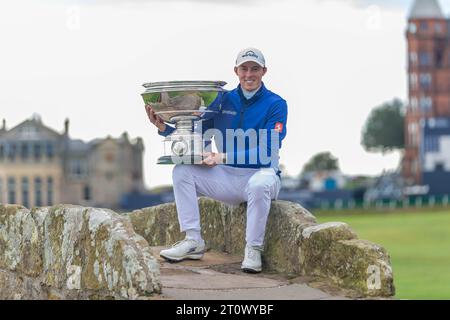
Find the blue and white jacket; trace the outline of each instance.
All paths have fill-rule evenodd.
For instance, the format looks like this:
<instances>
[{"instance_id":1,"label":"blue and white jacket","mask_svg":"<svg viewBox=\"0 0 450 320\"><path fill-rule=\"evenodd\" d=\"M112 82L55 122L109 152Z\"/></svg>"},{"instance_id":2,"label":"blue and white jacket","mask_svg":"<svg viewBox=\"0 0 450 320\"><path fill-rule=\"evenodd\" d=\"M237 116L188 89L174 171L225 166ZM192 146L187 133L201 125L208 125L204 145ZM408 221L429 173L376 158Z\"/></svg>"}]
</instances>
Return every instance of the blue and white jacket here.
<instances>
[{"instance_id":1,"label":"blue and white jacket","mask_svg":"<svg viewBox=\"0 0 450 320\"><path fill-rule=\"evenodd\" d=\"M276 94L267 89L263 83L257 93L251 99L246 99L243 94L240 85L236 88L227 92L221 96L221 101L216 101L212 103L217 103L221 102L221 107L219 112L213 119L201 121L201 124L197 123L194 130L208 133L207 130L213 128L219 130L222 134L223 139L222 144L218 139L218 135L215 136L215 140L218 151L226 154L227 165L245 168L265 168L272 167L279 175L279 156L278 151L287 132L287 105L286 101ZM257 136L256 143L251 143L251 139L244 133L250 129L256 130ZM160 135L166 136L172 133L175 129L170 126L166 126L165 132L159 132ZM245 139L245 143L238 144L237 139ZM261 129L265 129L268 134L259 134ZM235 136L230 136L230 131L226 129L233 129ZM278 139L273 139L271 135L278 136ZM270 158L268 162L265 154ZM234 142L229 141L234 138Z\"/></svg>"}]
</instances>

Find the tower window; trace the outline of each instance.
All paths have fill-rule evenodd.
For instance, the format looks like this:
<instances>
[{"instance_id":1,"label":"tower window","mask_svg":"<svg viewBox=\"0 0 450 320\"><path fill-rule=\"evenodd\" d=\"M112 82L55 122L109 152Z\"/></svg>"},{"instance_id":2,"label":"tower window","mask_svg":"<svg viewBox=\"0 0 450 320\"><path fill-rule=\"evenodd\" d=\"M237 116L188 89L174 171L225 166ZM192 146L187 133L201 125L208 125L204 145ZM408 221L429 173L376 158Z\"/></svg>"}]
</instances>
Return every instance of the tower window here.
<instances>
[{"instance_id":1,"label":"tower window","mask_svg":"<svg viewBox=\"0 0 450 320\"><path fill-rule=\"evenodd\" d=\"M418 166L418 162L417 160L413 160L411 163L411 170L412 174L417 174L418 172L419 167Z\"/></svg>"},{"instance_id":2,"label":"tower window","mask_svg":"<svg viewBox=\"0 0 450 320\"><path fill-rule=\"evenodd\" d=\"M432 78L431 74L427 73L423 74L420 74L420 82L421 88L426 90L431 88Z\"/></svg>"},{"instance_id":3,"label":"tower window","mask_svg":"<svg viewBox=\"0 0 450 320\"><path fill-rule=\"evenodd\" d=\"M444 59L444 55L442 50L437 50L435 54L435 59L437 68L438 67L442 67L443 65Z\"/></svg>"},{"instance_id":4,"label":"tower window","mask_svg":"<svg viewBox=\"0 0 450 320\"><path fill-rule=\"evenodd\" d=\"M432 107L432 98L430 97L421 97L420 100L420 109L424 112L430 111Z\"/></svg>"},{"instance_id":5,"label":"tower window","mask_svg":"<svg viewBox=\"0 0 450 320\"><path fill-rule=\"evenodd\" d=\"M421 31L427 31L428 29L428 22L424 21L422 21L421 23L420 21L420 25L419 27Z\"/></svg>"},{"instance_id":6,"label":"tower window","mask_svg":"<svg viewBox=\"0 0 450 320\"><path fill-rule=\"evenodd\" d=\"M408 127L408 129L410 144L412 146L416 146L418 145L418 141L417 137L418 133L418 127L417 123L410 123Z\"/></svg>"},{"instance_id":7,"label":"tower window","mask_svg":"<svg viewBox=\"0 0 450 320\"><path fill-rule=\"evenodd\" d=\"M412 90L417 89L418 79L418 78L416 73L412 73L410 76L410 85Z\"/></svg>"},{"instance_id":8,"label":"tower window","mask_svg":"<svg viewBox=\"0 0 450 320\"><path fill-rule=\"evenodd\" d=\"M410 106L412 110L413 111L417 111L418 109L418 99L416 97L412 97L410 102Z\"/></svg>"},{"instance_id":9,"label":"tower window","mask_svg":"<svg viewBox=\"0 0 450 320\"><path fill-rule=\"evenodd\" d=\"M416 52L411 52L410 55L410 62L412 65L416 65L418 60L418 57Z\"/></svg>"},{"instance_id":10,"label":"tower window","mask_svg":"<svg viewBox=\"0 0 450 320\"><path fill-rule=\"evenodd\" d=\"M430 66L431 64L431 55L427 52L421 52L419 55L419 62L420 66Z\"/></svg>"}]
</instances>

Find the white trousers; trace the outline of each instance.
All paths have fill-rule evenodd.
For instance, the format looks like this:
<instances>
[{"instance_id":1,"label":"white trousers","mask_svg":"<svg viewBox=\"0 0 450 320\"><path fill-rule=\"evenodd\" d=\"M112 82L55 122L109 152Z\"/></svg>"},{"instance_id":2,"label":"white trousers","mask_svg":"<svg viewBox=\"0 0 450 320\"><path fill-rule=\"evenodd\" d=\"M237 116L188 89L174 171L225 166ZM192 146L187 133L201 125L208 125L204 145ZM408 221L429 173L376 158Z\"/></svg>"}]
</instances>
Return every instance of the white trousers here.
<instances>
[{"instance_id":1,"label":"white trousers","mask_svg":"<svg viewBox=\"0 0 450 320\"><path fill-rule=\"evenodd\" d=\"M223 165L218 165L211 168L200 165L176 165L173 170L173 181L174 193L180 227L182 232L189 230L200 232L200 216L197 196L203 195L230 205L236 205L247 201L247 214L246 237L247 246L263 246L267 220L272 200L277 198L281 186L280 179L272 168L257 169L239 168Z\"/></svg>"}]
</instances>

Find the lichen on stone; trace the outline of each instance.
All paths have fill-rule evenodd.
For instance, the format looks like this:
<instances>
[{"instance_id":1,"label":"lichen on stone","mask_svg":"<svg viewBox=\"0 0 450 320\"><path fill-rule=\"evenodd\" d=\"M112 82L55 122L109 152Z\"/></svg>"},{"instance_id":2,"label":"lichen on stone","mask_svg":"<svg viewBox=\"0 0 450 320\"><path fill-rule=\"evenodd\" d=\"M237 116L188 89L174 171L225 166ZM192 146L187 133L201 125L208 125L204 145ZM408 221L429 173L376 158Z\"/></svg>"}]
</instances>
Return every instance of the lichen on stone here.
<instances>
[{"instance_id":1,"label":"lichen on stone","mask_svg":"<svg viewBox=\"0 0 450 320\"><path fill-rule=\"evenodd\" d=\"M147 242L140 236L135 233L129 220L110 210L67 205L58 205L51 207L28 209L15 206L0 206L0 270L0 275L4 274L4 280L0 281L0 298L11 299L19 294L22 299L83 299L108 297L116 299L127 298L127 299L161 293L161 284L159 278L159 266L152 255ZM27 279L23 284L19 279ZM126 298L122 293L126 291Z\"/></svg>"}]
</instances>

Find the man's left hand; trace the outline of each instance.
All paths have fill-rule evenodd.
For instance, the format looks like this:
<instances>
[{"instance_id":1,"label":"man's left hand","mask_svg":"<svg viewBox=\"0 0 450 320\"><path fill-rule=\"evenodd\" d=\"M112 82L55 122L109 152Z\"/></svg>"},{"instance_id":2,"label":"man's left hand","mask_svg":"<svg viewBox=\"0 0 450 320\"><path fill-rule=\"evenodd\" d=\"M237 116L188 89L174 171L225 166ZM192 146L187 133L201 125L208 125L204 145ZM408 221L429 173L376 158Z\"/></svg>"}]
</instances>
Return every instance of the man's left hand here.
<instances>
[{"instance_id":1,"label":"man's left hand","mask_svg":"<svg viewBox=\"0 0 450 320\"><path fill-rule=\"evenodd\" d=\"M208 152L206 152L203 154L204 158L202 164L207 166L209 167L213 167L219 164L224 164L225 156L224 154L220 153Z\"/></svg>"}]
</instances>

